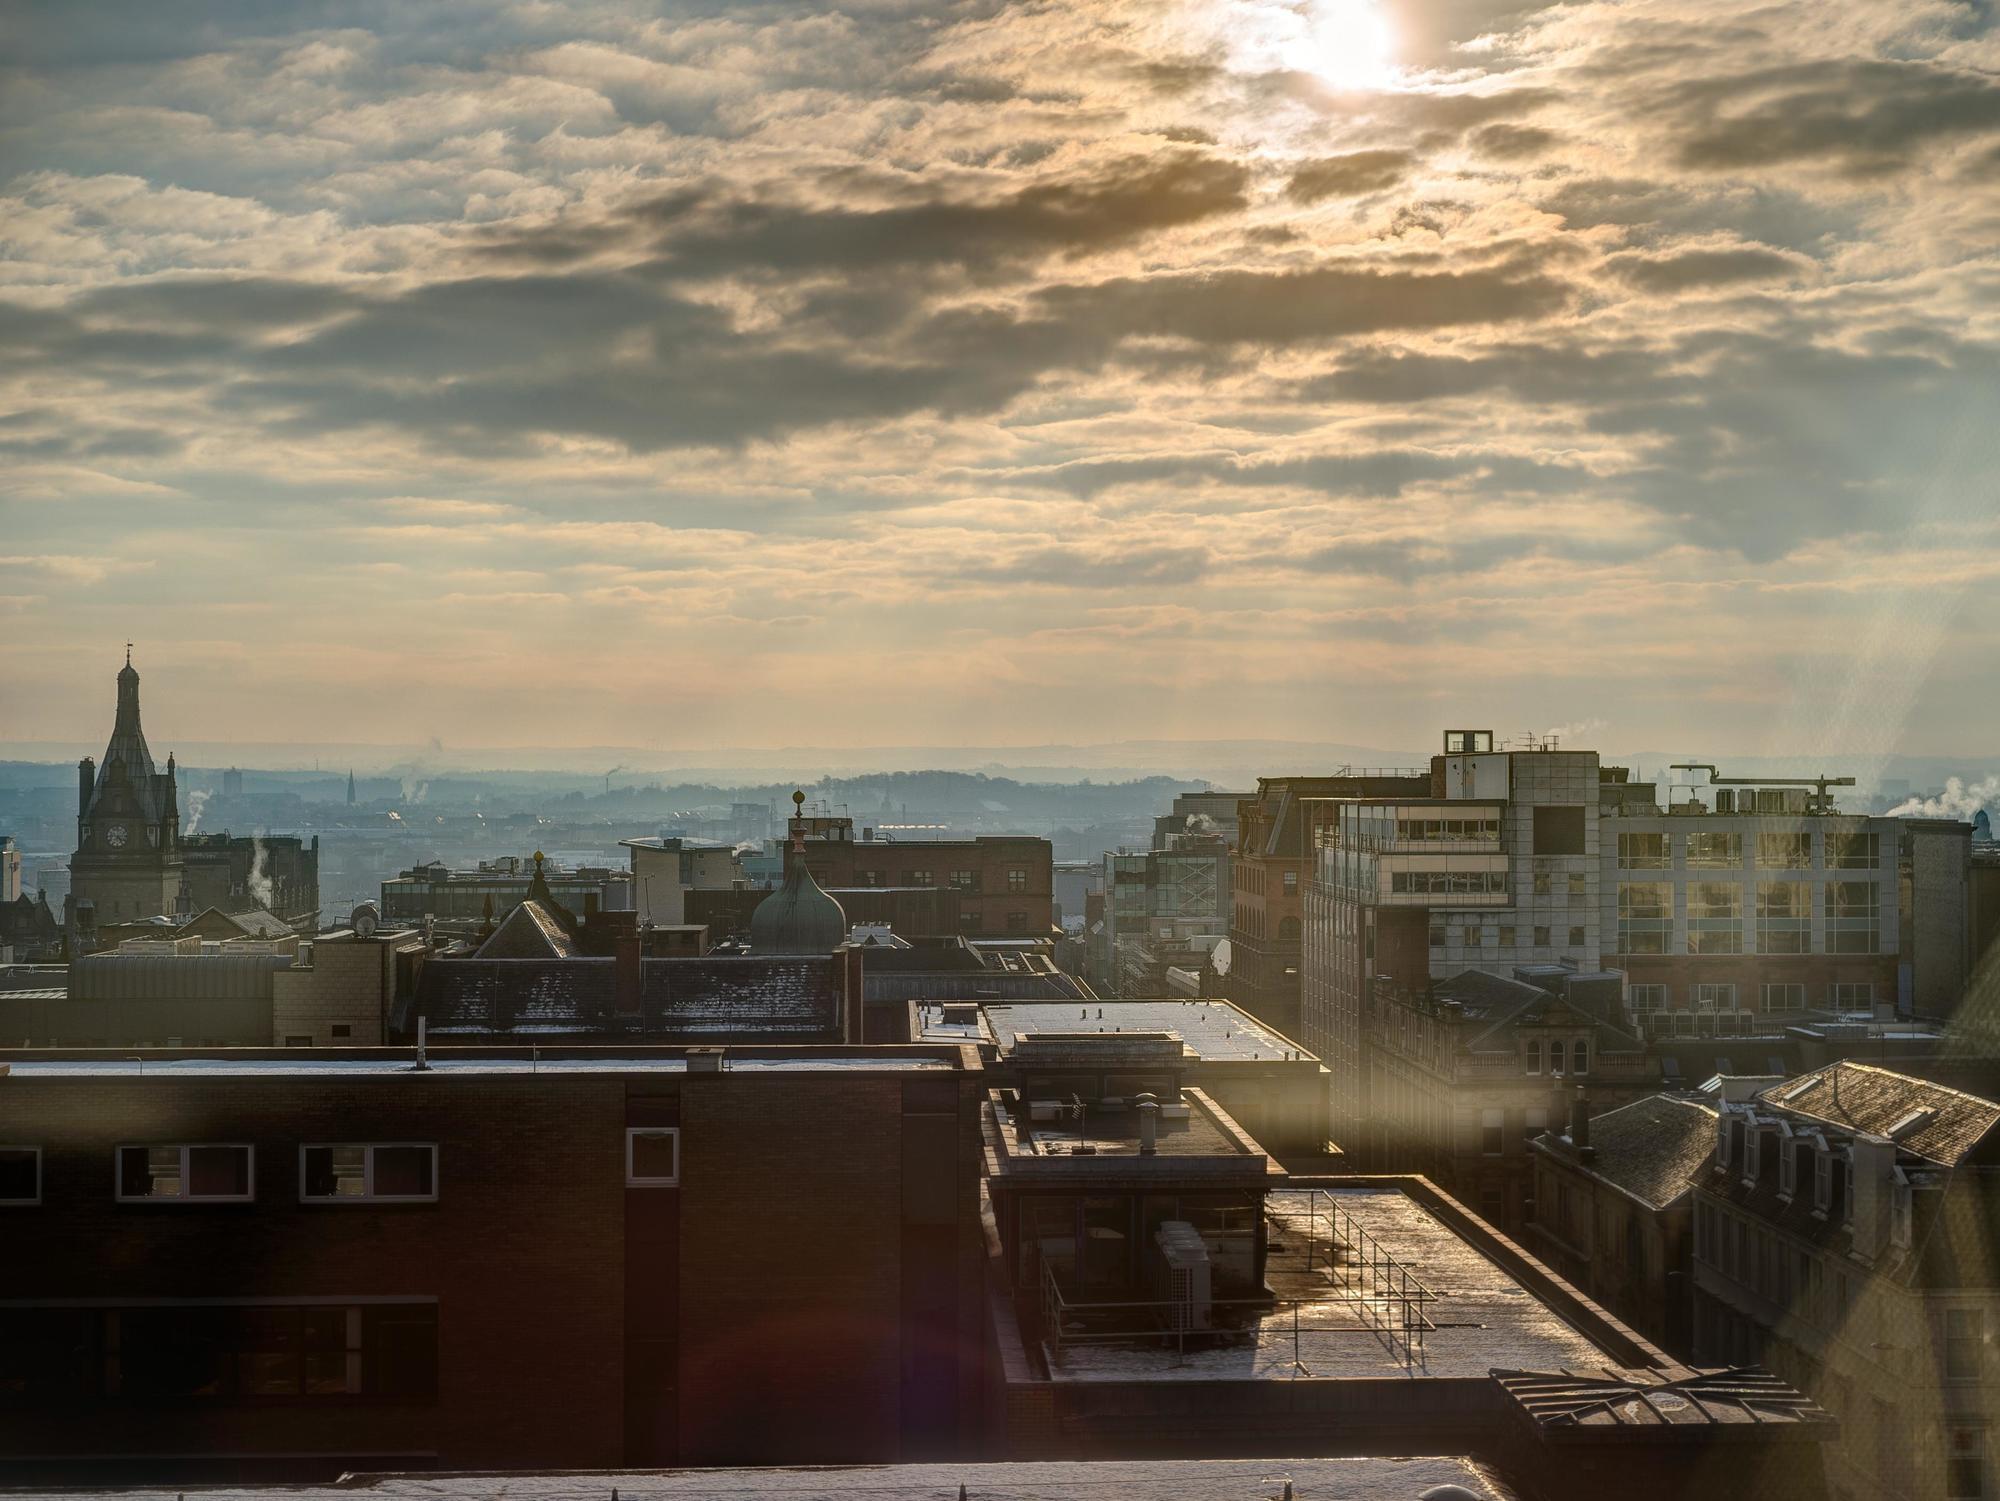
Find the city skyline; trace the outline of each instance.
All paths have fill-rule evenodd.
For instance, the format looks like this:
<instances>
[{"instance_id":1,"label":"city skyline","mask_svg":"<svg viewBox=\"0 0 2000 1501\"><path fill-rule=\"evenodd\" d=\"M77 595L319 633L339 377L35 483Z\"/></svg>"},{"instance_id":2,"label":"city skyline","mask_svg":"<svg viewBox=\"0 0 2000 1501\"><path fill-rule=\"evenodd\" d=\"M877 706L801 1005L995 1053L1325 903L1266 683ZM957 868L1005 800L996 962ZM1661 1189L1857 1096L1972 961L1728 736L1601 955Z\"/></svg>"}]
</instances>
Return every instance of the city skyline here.
<instances>
[{"instance_id":1,"label":"city skyline","mask_svg":"<svg viewBox=\"0 0 2000 1501\"><path fill-rule=\"evenodd\" d=\"M1181 0L1058 14L1017 4L681 7L648 19L615 7L233 8L192 22L133 5L78 29L58 7L11 12L0 128L0 454L0 673L13 738L88 744L123 640L138 639L153 695L217 740L587 746L1046 744L1210 736L1428 747L1443 722L1528 730L1593 720L1605 746L1698 742L1748 754L1977 755L2000 734L1993 613L1970 608L2000 575L1991 258L2000 41L1982 16L1951 4L1731 7L1701 1L1540 8L1473 0Z\"/></svg>"}]
</instances>

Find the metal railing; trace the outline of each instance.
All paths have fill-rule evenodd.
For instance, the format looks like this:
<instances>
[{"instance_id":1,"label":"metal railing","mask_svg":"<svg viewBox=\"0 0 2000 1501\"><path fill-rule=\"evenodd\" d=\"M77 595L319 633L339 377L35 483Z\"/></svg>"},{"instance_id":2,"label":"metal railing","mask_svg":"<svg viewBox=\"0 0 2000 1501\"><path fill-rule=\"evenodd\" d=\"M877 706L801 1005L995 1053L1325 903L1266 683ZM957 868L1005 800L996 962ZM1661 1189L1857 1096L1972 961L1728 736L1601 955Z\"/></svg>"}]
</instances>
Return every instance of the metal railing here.
<instances>
[{"instance_id":1,"label":"metal railing","mask_svg":"<svg viewBox=\"0 0 2000 1501\"><path fill-rule=\"evenodd\" d=\"M1042 1261L1040 1299L1044 1353L1054 1367L1068 1346L1149 1342L1174 1348L1177 1364L1185 1364L1189 1342L1219 1344L1246 1339L1255 1344L1290 1333L1292 1374L1313 1375L1308 1359L1312 1339L1362 1335L1377 1337L1409 1374L1424 1366L1424 1334L1437 1328L1426 1308L1439 1296L1397 1259L1332 1193L1319 1189L1275 1191L1266 1205L1294 1220L1303 1211L1306 1236L1295 1271L1327 1278L1328 1296L1297 1298L1269 1296L1206 1299L1202 1306L1210 1316L1208 1327L1196 1327L1192 1299L1079 1300L1064 1292L1052 1262Z\"/></svg>"}]
</instances>

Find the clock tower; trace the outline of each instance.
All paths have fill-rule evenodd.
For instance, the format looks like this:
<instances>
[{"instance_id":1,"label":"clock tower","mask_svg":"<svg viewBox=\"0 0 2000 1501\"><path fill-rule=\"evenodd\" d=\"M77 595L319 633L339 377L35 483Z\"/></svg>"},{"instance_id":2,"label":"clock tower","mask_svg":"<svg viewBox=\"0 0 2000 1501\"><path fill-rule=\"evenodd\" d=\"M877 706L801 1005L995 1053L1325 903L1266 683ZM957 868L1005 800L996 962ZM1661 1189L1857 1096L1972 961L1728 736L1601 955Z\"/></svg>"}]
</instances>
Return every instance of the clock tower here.
<instances>
[{"instance_id":1,"label":"clock tower","mask_svg":"<svg viewBox=\"0 0 2000 1501\"><path fill-rule=\"evenodd\" d=\"M183 881L175 765L170 755L164 773L156 769L140 725L139 675L131 664L129 645L126 664L117 676L116 720L101 765L86 757L79 764L79 805L76 849L71 861L70 926L73 938L80 929L174 913Z\"/></svg>"}]
</instances>

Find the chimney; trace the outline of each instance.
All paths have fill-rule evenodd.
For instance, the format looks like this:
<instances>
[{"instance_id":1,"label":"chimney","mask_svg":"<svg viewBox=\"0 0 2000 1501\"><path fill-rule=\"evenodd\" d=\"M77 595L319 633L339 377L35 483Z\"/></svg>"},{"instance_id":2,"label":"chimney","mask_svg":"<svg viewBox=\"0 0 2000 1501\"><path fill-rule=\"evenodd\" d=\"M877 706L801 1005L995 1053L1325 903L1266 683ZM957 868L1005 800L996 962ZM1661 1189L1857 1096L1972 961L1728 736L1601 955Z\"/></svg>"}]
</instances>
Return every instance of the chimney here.
<instances>
[{"instance_id":1,"label":"chimney","mask_svg":"<svg viewBox=\"0 0 2000 1501\"><path fill-rule=\"evenodd\" d=\"M1135 1103L1139 1115L1140 1131L1139 1154L1146 1156L1157 1155L1157 1127L1158 1101L1152 1093L1141 1093L1136 1096Z\"/></svg>"},{"instance_id":2,"label":"chimney","mask_svg":"<svg viewBox=\"0 0 2000 1501\"><path fill-rule=\"evenodd\" d=\"M723 1072L724 1049L715 1046L687 1048L687 1069L690 1074L713 1074Z\"/></svg>"},{"instance_id":3,"label":"chimney","mask_svg":"<svg viewBox=\"0 0 2000 1501\"><path fill-rule=\"evenodd\" d=\"M79 794L78 817L83 817L88 813L95 777L95 764L93 758L85 757L78 764L79 786Z\"/></svg>"},{"instance_id":4,"label":"chimney","mask_svg":"<svg viewBox=\"0 0 2000 1501\"><path fill-rule=\"evenodd\" d=\"M1574 1093L1570 1111L1570 1123L1569 1134L1571 1142L1580 1156L1594 1155L1589 1136L1589 1108L1586 1086L1578 1085Z\"/></svg>"},{"instance_id":5,"label":"chimney","mask_svg":"<svg viewBox=\"0 0 2000 1501\"><path fill-rule=\"evenodd\" d=\"M1853 1224L1852 1249L1854 1254L1872 1261L1888 1248L1896 1146L1889 1138L1858 1134L1851 1143L1852 1165L1851 1207Z\"/></svg>"},{"instance_id":6,"label":"chimney","mask_svg":"<svg viewBox=\"0 0 2000 1501\"><path fill-rule=\"evenodd\" d=\"M642 939L637 931L628 929L615 932L613 939L615 1012L619 1017L638 1017L641 1013L642 965Z\"/></svg>"},{"instance_id":7,"label":"chimney","mask_svg":"<svg viewBox=\"0 0 2000 1501\"><path fill-rule=\"evenodd\" d=\"M583 918L585 923L589 924L597 918L600 908L600 898L597 892L585 892L583 899Z\"/></svg>"},{"instance_id":8,"label":"chimney","mask_svg":"<svg viewBox=\"0 0 2000 1501\"><path fill-rule=\"evenodd\" d=\"M841 966L841 1000L844 1042L858 1046L865 1041L865 1018L863 968L863 952L859 947L850 945L836 951L836 960Z\"/></svg>"}]
</instances>

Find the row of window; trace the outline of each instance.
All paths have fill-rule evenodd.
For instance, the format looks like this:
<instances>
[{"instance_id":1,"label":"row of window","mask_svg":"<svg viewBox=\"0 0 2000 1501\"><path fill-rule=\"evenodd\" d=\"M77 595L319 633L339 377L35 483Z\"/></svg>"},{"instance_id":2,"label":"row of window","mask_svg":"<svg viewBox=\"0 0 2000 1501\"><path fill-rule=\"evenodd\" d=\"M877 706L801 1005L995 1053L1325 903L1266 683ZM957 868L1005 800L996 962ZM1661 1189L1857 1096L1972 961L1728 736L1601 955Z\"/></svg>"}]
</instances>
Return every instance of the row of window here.
<instances>
[{"instance_id":1,"label":"row of window","mask_svg":"<svg viewBox=\"0 0 2000 1501\"><path fill-rule=\"evenodd\" d=\"M1511 950L1516 946L1518 927L1512 924L1488 925L1477 923L1466 923L1457 930L1456 937L1463 948L1476 949L1496 940L1500 950ZM1455 936L1452 927L1444 920L1433 920L1430 926L1429 945L1434 948L1446 947ZM1553 947L1557 930L1547 925L1531 926L1532 945L1537 948ZM1583 926L1569 926L1567 930L1567 946L1573 949L1587 947L1587 929Z\"/></svg>"},{"instance_id":2,"label":"row of window","mask_svg":"<svg viewBox=\"0 0 2000 1501\"><path fill-rule=\"evenodd\" d=\"M1802 982L1771 982L1755 987L1756 1009L1761 1012L1788 1012L1808 1008L1808 987ZM1693 1011L1729 1012L1739 1010L1739 986L1732 982L1702 982L1689 988ZM1832 982L1826 987L1825 1003L1838 1010L1871 1009L1875 1000L1873 982ZM1632 984L1627 991L1632 1011L1642 1015L1671 1011L1672 988L1668 984Z\"/></svg>"},{"instance_id":3,"label":"row of window","mask_svg":"<svg viewBox=\"0 0 2000 1501\"><path fill-rule=\"evenodd\" d=\"M1744 864L1745 840L1740 832L1690 831L1682 837L1681 851L1686 868L1738 868ZM1788 870L1813 868L1814 835L1812 831L1758 832L1754 848L1756 868ZM1826 831L1823 835L1824 869L1873 869L1879 864L1880 840L1875 832ZM1675 835L1666 831L1650 832L1621 832L1618 836L1619 865L1628 869L1672 869Z\"/></svg>"},{"instance_id":4,"label":"row of window","mask_svg":"<svg viewBox=\"0 0 2000 1501\"><path fill-rule=\"evenodd\" d=\"M975 869L956 869L948 873L947 885L958 890L976 893L982 890L981 872ZM1029 888L1029 871L1025 868L1009 868L1005 874L1005 890L1011 893L1025 893ZM900 885L912 887L931 887L937 884L934 871L926 869L904 871ZM885 884L885 872L874 868L855 871L855 883L862 887L879 888Z\"/></svg>"},{"instance_id":5,"label":"row of window","mask_svg":"<svg viewBox=\"0 0 2000 1501\"><path fill-rule=\"evenodd\" d=\"M334 1143L302 1145L299 1149L299 1198L304 1204L433 1203L438 1199L438 1146L433 1143ZM119 1203L248 1203L256 1199L256 1149L243 1143L124 1145L114 1150L114 1198ZM679 1128L628 1128L625 1140L625 1181L628 1187L670 1187L678 1185ZM0 1207L39 1206L43 1196L42 1149L37 1146L0 1146Z\"/></svg>"},{"instance_id":6,"label":"row of window","mask_svg":"<svg viewBox=\"0 0 2000 1501\"><path fill-rule=\"evenodd\" d=\"M437 1388L437 1305L429 1300L384 1300L379 1302L283 1304L250 1302L131 1307L0 1307L0 1402L29 1403L103 1399L204 1404L267 1400L407 1400L433 1397Z\"/></svg>"},{"instance_id":7,"label":"row of window","mask_svg":"<svg viewBox=\"0 0 2000 1501\"><path fill-rule=\"evenodd\" d=\"M1566 1045L1563 1039L1550 1039L1547 1044L1546 1059L1548 1072L1557 1075L1583 1075L1588 1073L1590 1044L1587 1038L1576 1038ZM1532 1075L1541 1074L1544 1063L1544 1047L1541 1039L1529 1039L1525 1045L1526 1071Z\"/></svg>"}]
</instances>

